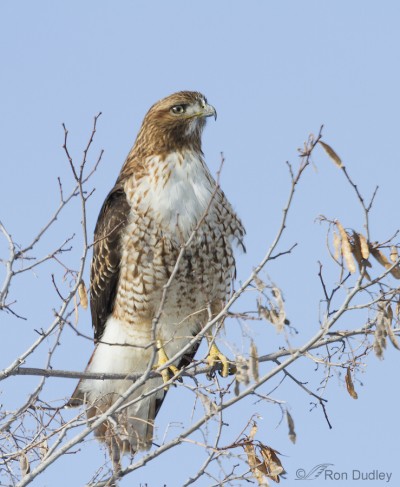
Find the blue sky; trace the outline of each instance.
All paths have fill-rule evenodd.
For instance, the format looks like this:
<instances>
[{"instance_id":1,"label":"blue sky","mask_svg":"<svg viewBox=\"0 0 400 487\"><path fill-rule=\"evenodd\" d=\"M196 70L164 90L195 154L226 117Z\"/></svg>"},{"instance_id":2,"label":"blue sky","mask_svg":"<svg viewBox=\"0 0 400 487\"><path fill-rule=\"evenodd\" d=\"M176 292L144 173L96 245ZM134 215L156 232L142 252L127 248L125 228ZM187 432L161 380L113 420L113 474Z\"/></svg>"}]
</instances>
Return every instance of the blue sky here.
<instances>
[{"instance_id":1,"label":"blue sky","mask_svg":"<svg viewBox=\"0 0 400 487\"><path fill-rule=\"evenodd\" d=\"M247 255L238 255L238 278L244 280L264 254L274 236L290 185L285 160L296 164L303 141L324 123L324 139L336 149L366 198L378 184L380 188L371 217L371 240L386 240L398 227L400 39L399 23L400 7L397 1L238 1L72 1L4 2L0 5L1 108L0 113L0 218L17 242L28 243L47 220L58 203L57 176L71 186L71 176L62 150L64 121L70 132L70 153L79 160L95 114L102 111L92 157L104 148L104 159L93 181L96 191L88 204L89 232L93 231L100 205L114 181L149 106L161 97L185 88L203 92L218 111L218 122L210 121L204 135L204 152L214 174L218 168L221 150L226 158L221 184L247 228ZM242 417L257 411L260 415L260 438L281 452L291 486L298 467L307 470L320 463L333 463L339 472L355 468L393 472L392 482L399 478L396 412L398 397L394 379L399 353L389 347L382 362L371 355L357 385L359 400L350 399L342 383L333 377L326 393L333 430L328 430L321 410L309 411L310 397L286 380L273 396L287 401L296 423L298 442L292 446L277 408L257 405L250 399L235 407L228 417L233 434ZM282 247L300 243L293 255L275 261L266 272L283 289L290 319L304 342L318 329L319 301L323 294L318 279L318 260L326 263L329 283L333 285L336 278L325 247L326 228L314 221L321 214L341 220L344 225L362 231L363 216L354 196L331 161L319 150L298 189ZM50 265L41 270L14 283L13 296L18 298L17 310L28 318L26 323L2 313L0 324L3 338L0 365L5 366L35 338L34 328L47 327L57 298L49 283ZM201 450L185 445L135 473L120 485L179 486L203 461ZM93 440L86 448L50 468L34 485L84 485L104 455ZM53 367L82 370L93 346L70 333L65 337ZM45 253L78 229L77 208L73 205L37 251ZM261 354L271 352L280 344L271 326L254 324L253 334ZM16 378L12 384L4 384L3 403L25 396L37 379ZM179 390L171 391L159 417L161 431L171 417L179 420L176 405L181 400ZM75 382L48 381L45 398L61 399L71 392ZM323 374L305 362L291 369L316 389ZM221 339L222 343L244 353L237 328ZM86 333L91 334L90 317L82 312L79 327ZM342 328L355 327L357 318L349 315L342 323ZM72 264L79 259L79 247L66 259ZM44 365L43 355L31 360L30 365ZM0 241L2 257L7 246ZM197 485L211 485L206 478ZM355 485L350 480L339 485Z\"/></svg>"}]
</instances>

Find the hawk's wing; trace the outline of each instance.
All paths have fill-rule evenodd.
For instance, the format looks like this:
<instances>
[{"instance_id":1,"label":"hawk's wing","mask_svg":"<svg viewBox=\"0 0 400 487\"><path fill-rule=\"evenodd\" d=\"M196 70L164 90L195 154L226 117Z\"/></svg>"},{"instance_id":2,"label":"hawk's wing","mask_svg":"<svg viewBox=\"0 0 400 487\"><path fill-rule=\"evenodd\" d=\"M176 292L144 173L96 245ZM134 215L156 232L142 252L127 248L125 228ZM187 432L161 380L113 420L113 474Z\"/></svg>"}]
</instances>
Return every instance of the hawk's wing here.
<instances>
[{"instance_id":1,"label":"hawk's wing","mask_svg":"<svg viewBox=\"0 0 400 487\"><path fill-rule=\"evenodd\" d=\"M117 184L108 195L101 208L95 229L94 238L93 255L91 269L90 303L95 342L99 340L103 334L107 318L112 312L119 279L121 252L120 238L127 222L130 209L123 187ZM74 407L81 405L84 400L84 395L80 388L83 379L81 379L75 389L67 406ZM94 355L94 351L86 369L87 370Z\"/></svg>"},{"instance_id":2,"label":"hawk's wing","mask_svg":"<svg viewBox=\"0 0 400 487\"><path fill-rule=\"evenodd\" d=\"M108 317L112 312L116 294L119 277L121 254L121 234L127 223L130 207L126 198L126 194L121 186L115 186L108 195L101 209L97 222L94 234L94 243L93 256L91 270L90 302L95 341L100 339L104 331L105 324Z\"/></svg>"}]
</instances>

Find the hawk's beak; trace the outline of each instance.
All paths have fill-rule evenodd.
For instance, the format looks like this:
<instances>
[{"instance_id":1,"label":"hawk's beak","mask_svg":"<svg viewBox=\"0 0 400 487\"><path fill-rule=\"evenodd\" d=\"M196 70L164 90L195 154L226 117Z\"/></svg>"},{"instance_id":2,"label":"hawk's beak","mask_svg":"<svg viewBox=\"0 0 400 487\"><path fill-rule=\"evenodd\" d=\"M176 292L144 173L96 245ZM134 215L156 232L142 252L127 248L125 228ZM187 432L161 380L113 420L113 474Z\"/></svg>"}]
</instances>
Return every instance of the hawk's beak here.
<instances>
[{"instance_id":1,"label":"hawk's beak","mask_svg":"<svg viewBox=\"0 0 400 487\"><path fill-rule=\"evenodd\" d=\"M216 121L217 117L217 113L216 110L212 105L206 104L202 109L202 114L204 117L208 117L213 116Z\"/></svg>"}]
</instances>

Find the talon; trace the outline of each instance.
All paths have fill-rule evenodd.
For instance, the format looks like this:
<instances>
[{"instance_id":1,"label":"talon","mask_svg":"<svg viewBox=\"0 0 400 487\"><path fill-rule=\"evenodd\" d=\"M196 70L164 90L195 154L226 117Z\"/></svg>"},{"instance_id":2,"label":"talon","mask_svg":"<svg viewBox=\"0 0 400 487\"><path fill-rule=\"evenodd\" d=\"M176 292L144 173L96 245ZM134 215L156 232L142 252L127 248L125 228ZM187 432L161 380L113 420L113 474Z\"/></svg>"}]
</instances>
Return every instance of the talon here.
<instances>
[{"instance_id":1,"label":"talon","mask_svg":"<svg viewBox=\"0 0 400 487\"><path fill-rule=\"evenodd\" d=\"M210 350L206 360L207 363L212 369L208 375L209 379L213 377L214 373L217 368L219 369L219 373L222 377L226 377L234 372L235 367L233 363L229 361L225 355L221 353L217 346L213 343L210 348Z\"/></svg>"},{"instance_id":2,"label":"talon","mask_svg":"<svg viewBox=\"0 0 400 487\"><path fill-rule=\"evenodd\" d=\"M178 368L175 365L171 364L169 366L160 371L162 378L164 383L166 383L172 378L180 372ZM157 364L152 368L157 369L167 363L169 359L165 351L161 341L157 341L158 353L158 360ZM178 376L177 380L182 383L182 378ZM169 386L167 386L163 388L168 391Z\"/></svg>"}]
</instances>

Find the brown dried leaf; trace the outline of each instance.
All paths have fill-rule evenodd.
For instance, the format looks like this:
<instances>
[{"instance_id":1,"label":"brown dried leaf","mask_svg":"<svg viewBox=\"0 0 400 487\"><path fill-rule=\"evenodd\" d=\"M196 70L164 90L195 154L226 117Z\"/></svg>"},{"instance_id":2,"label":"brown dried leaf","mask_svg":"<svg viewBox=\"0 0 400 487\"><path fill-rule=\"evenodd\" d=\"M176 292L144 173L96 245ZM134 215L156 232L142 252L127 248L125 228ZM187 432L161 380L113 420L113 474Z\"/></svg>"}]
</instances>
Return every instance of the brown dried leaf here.
<instances>
[{"instance_id":1,"label":"brown dried leaf","mask_svg":"<svg viewBox=\"0 0 400 487\"><path fill-rule=\"evenodd\" d=\"M284 306L284 301L280 289L276 287L272 287L272 293L276 302L277 308L278 308L277 313L277 322L275 323L277 326L277 331L279 332L283 331L284 326L287 321L286 318L286 314Z\"/></svg>"},{"instance_id":2,"label":"brown dried leaf","mask_svg":"<svg viewBox=\"0 0 400 487\"><path fill-rule=\"evenodd\" d=\"M400 268L397 266L393 268L390 272L394 278L399 279L400 279Z\"/></svg>"},{"instance_id":3,"label":"brown dried leaf","mask_svg":"<svg viewBox=\"0 0 400 487\"><path fill-rule=\"evenodd\" d=\"M283 330L283 326L286 320L285 316L284 311L282 312L278 310L273 307L273 304L270 300L268 304L271 306L270 310L267 306L262 305L259 299L257 303L259 316L265 319L271 323L275 326L278 333L279 333Z\"/></svg>"},{"instance_id":4,"label":"brown dried leaf","mask_svg":"<svg viewBox=\"0 0 400 487\"><path fill-rule=\"evenodd\" d=\"M392 344L396 349L400 350L400 345L395 334L394 333L392 327L388 326L390 327L387 327L387 333L390 340Z\"/></svg>"},{"instance_id":5,"label":"brown dried leaf","mask_svg":"<svg viewBox=\"0 0 400 487\"><path fill-rule=\"evenodd\" d=\"M249 466L251 469L255 469L257 467L258 463L256 460L256 456L254 447L251 443L247 443L243 446L248 458L248 462Z\"/></svg>"},{"instance_id":6,"label":"brown dried leaf","mask_svg":"<svg viewBox=\"0 0 400 487\"><path fill-rule=\"evenodd\" d=\"M388 323L390 327L393 319L393 311L391 306L390 303L388 303L385 310L387 319L389 323Z\"/></svg>"},{"instance_id":7,"label":"brown dried leaf","mask_svg":"<svg viewBox=\"0 0 400 487\"><path fill-rule=\"evenodd\" d=\"M83 280L82 279L78 287L78 292L80 300L80 303L83 309L87 309L88 305L88 299L87 290L85 284Z\"/></svg>"},{"instance_id":8,"label":"brown dried leaf","mask_svg":"<svg viewBox=\"0 0 400 487\"><path fill-rule=\"evenodd\" d=\"M365 277L369 280L371 280L369 275L367 271L366 272L365 267L371 267L371 265L368 260L365 259L362 254L360 234L359 234L354 231L353 230L352 237L351 246L352 248L352 252L357 262L360 271L360 273L363 269L365 273Z\"/></svg>"},{"instance_id":9,"label":"brown dried leaf","mask_svg":"<svg viewBox=\"0 0 400 487\"><path fill-rule=\"evenodd\" d=\"M390 259L392 263L396 263L399 258L398 251L396 246L391 246Z\"/></svg>"},{"instance_id":10,"label":"brown dried leaf","mask_svg":"<svg viewBox=\"0 0 400 487\"><path fill-rule=\"evenodd\" d=\"M19 456L20 468L22 476L23 476L27 475L30 471L30 464L28 459L25 453L22 452Z\"/></svg>"},{"instance_id":11,"label":"brown dried leaf","mask_svg":"<svg viewBox=\"0 0 400 487\"><path fill-rule=\"evenodd\" d=\"M249 372L249 365L247 360L243 356L237 355L235 363L236 367L235 376L235 386L234 391L236 396L238 396L240 392L240 384L248 385L250 381Z\"/></svg>"},{"instance_id":12,"label":"brown dried leaf","mask_svg":"<svg viewBox=\"0 0 400 487\"><path fill-rule=\"evenodd\" d=\"M333 162L340 168L344 167L343 166L343 164L340 158L337 154L332 148L332 147L325 143L320 140L319 139L319 143L324 149Z\"/></svg>"},{"instance_id":13,"label":"brown dried leaf","mask_svg":"<svg viewBox=\"0 0 400 487\"><path fill-rule=\"evenodd\" d=\"M386 314L387 318L385 322L386 326L387 335L389 338L392 344L396 349L400 350L400 345L395 334L394 333L392 327L393 316L393 312L392 308L390 304L388 304L386 310Z\"/></svg>"},{"instance_id":14,"label":"brown dried leaf","mask_svg":"<svg viewBox=\"0 0 400 487\"><path fill-rule=\"evenodd\" d=\"M354 387L351 375L350 368L350 367L347 368L347 372L345 378L345 379L347 390L350 395L353 399L358 399L358 395L355 390Z\"/></svg>"},{"instance_id":15,"label":"brown dried leaf","mask_svg":"<svg viewBox=\"0 0 400 487\"><path fill-rule=\"evenodd\" d=\"M262 445L261 447L261 451L264 461L265 466L267 471L266 475L277 483L281 482L279 476L284 470L282 465L276 453L279 453L268 446Z\"/></svg>"},{"instance_id":16,"label":"brown dried leaf","mask_svg":"<svg viewBox=\"0 0 400 487\"><path fill-rule=\"evenodd\" d=\"M355 262L352 253L352 248L346 232L340 222L337 220L335 223L339 231L341 239L341 249L344 261L348 270L352 274L356 272Z\"/></svg>"},{"instance_id":17,"label":"brown dried leaf","mask_svg":"<svg viewBox=\"0 0 400 487\"><path fill-rule=\"evenodd\" d=\"M264 318L275 326L278 333L281 333L285 324L289 324L289 320L287 320L285 311L284 306L284 301L281 292L277 287L273 287L271 291L273 296L274 302L269 299L267 305L263 306L260 297L257 302L259 316Z\"/></svg>"},{"instance_id":18,"label":"brown dried leaf","mask_svg":"<svg viewBox=\"0 0 400 487\"><path fill-rule=\"evenodd\" d=\"M399 299L396 303L395 313L397 318L398 319L400 315L400 302Z\"/></svg>"},{"instance_id":19,"label":"brown dried leaf","mask_svg":"<svg viewBox=\"0 0 400 487\"><path fill-rule=\"evenodd\" d=\"M256 286L257 290L261 292L262 291L267 287L266 285L258 275L254 275L253 279Z\"/></svg>"},{"instance_id":20,"label":"brown dried leaf","mask_svg":"<svg viewBox=\"0 0 400 487\"><path fill-rule=\"evenodd\" d=\"M376 247L372 247L371 250L371 252L374 257L382 266L386 268L391 267L391 265L384 254L377 248Z\"/></svg>"},{"instance_id":21,"label":"brown dried leaf","mask_svg":"<svg viewBox=\"0 0 400 487\"><path fill-rule=\"evenodd\" d=\"M237 382L247 385L248 384L250 380L249 375L249 366L248 362L243 356L239 355L238 355L235 362L236 368L236 375L235 377Z\"/></svg>"},{"instance_id":22,"label":"brown dried leaf","mask_svg":"<svg viewBox=\"0 0 400 487\"><path fill-rule=\"evenodd\" d=\"M46 438L43 438L43 439L39 446L39 450L40 458L43 459L47 454L49 450L48 443Z\"/></svg>"},{"instance_id":23,"label":"brown dried leaf","mask_svg":"<svg viewBox=\"0 0 400 487\"><path fill-rule=\"evenodd\" d=\"M361 268L363 264L363 259L361 251L361 245L359 235L354 231L353 230L352 236L352 240L351 244L352 248L352 252L355 258L360 269L362 269Z\"/></svg>"},{"instance_id":24,"label":"brown dried leaf","mask_svg":"<svg viewBox=\"0 0 400 487\"><path fill-rule=\"evenodd\" d=\"M366 260L368 259L370 254L369 247L367 240L364 235L360 233L359 235L361 251L362 257Z\"/></svg>"},{"instance_id":25,"label":"brown dried leaf","mask_svg":"<svg viewBox=\"0 0 400 487\"><path fill-rule=\"evenodd\" d=\"M210 397L198 391L197 394L201 401L205 410L206 414L214 414L217 410L217 406L215 402L210 399Z\"/></svg>"},{"instance_id":26,"label":"brown dried leaf","mask_svg":"<svg viewBox=\"0 0 400 487\"><path fill-rule=\"evenodd\" d=\"M337 262L338 261L341 253L341 243L339 235L335 232L333 232L333 238L334 254L334 258Z\"/></svg>"},{"instance_id":27,"label":"brown dried leaf","mask_svg":"<svg viewBox=\"0 0 400 487\"><path fill-rule=\"evenodd\" d=\"M252 472L254 477L257 481L259 486L266 486L268 485L265 480L262 472L262 468L265 468L263 463L256 455L254 446L250 443L244 444L244 449L247 455L248 461L249 466Z\"/></svg>"},{"instance_id":28,"label":"brown dried leaf","mask_svg":"<svg viewBox=\"0 0 400 487\"><path fill-rule=\"evenodd\" d=\"M377 304L378 311L375 319L376 321L376 326L375 330L374 337L373 349L376 355L379 359L383 359L383 350L386 349L386 345L387 327L386 322L387 322L385 306L386 306L385 302L381 301Z\"/></svg>"},{"instance_id":29,"label":"brown dried leaf","mask_svg":"<svg viewBox=\"0 0 400 487\"><path fill-rule=\"evenodd\" d=\"M258 312L259 316L267 320L268 321L272 322L271 313L269 309L261 304L261 300L259 299L257 300L257 304Z\"/></svg>"},{"instance_id":30,"label":"brown dried leaf","mask_svg":"<svg viewBox=\"0 0 400 487\"><path fill-rule=\"evenodd\" d=\"M258 382L259 376L259 371L258 352L255 344L252 340L250 348L250 367L251 371L254 381Z\"/></svg>"},{"instance_id":31,"label":"brown dried leaf","mask_svg":"<svg viewBox=\"0 0 400 487\"><path fill-rule=\"evenodd\" d=\"M387 269L391 268L392 266L394 264L391 264L383 253L377 248L371 247L371 252L374 257L381 265ZM400 279L400 268L397 266L392 269L391 269L390 274L397 279Z\"/></svg>"},{"instance_id":32,"label":"brown dried leaf","mask_svg":"<svg viewBox=\"0 0 400 487\"><path fill-rule=\"evenodd\" d=\"M288 425L289 433L288 431L289 438L292 442L294 445L296 441L296 437L294 421L292 417L288 411L286 409L286 416Z\"/></svg>"},{"instance_id":33,"label":"brown dried leaf","mask_svg":"<svg viewBox=\"0 0 400 487\"><path fill-rule=\"evenodd\" d=\"M258 427L257 428L257 424L258 423L254 422L250 432L249 434L249 438L252 440L253 440L256 434Z\"/></svg>"}]
</instances>

